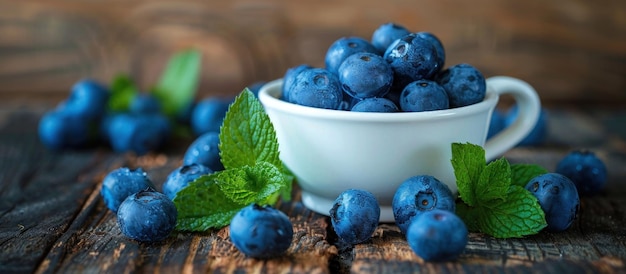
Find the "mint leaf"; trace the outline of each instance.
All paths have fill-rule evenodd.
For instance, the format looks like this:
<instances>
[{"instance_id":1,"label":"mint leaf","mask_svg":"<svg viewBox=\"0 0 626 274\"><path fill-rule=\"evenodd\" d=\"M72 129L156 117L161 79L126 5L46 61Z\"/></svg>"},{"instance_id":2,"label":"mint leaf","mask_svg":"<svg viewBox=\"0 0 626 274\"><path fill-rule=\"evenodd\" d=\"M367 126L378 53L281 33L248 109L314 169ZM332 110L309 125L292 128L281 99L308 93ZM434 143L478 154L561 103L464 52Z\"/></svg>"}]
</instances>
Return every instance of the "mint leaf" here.
<instances>
[{"instance_id":1,"label":"mint leaf","mask_svg":"<svg viewBox=\"0 0 626 274\"><path fill-rule=\"evenodd\" d=\"M167 65L155 87L151 88L151 92L158 98L161 103L164 113L170 117L174 117L184 110L193 100L196 93L201 67L201 54L198 50L190 49L175 53L169 60Z\"/></svg>"},{"instance_id":2,"label":"mint leaf","mask_svg":"<svg viewBox=\"0 0 626 274\"><path fill-rule=\"evenodd\" d=\"M483 147L470 144L452 143L452 162L461 198L456 205L456 214L463 220L470 231L486 233L497 238L520 237L537 233L546 226L545 215L537 200L529 191L518 185L511 185L514 175L516 180L542 171L534 167L511 166L506 159L498 159L486 165Z\"/></svg>"},{"instance_id":3,"label":"mint leaf","mask_svg":"<svg viewBox=\"0 0 626 274\"><path fill-rule=\"evenodd\" d=\"M261 104L249 90L245 89L235 100L229 108L220 131L220 143L221 159L226 169L221 171L199 177L178 193L174 200L178 213L177 230L203 231L228 225L233 216L244 207L252 203L263 204L274 204L281 196L286 200L290 199L291 189L294 177L279 158L278 145L273 127Z\"/></svg>"},{"instance_id":4,"label":"mint leaf","mask_svg":"<svg viewBox=\"0 0 626 274\"><path fill-rule=\"evenodd\" d=\"M475 186L476 188L474 192L476 196L476 200L482 205L487 206L493 204L493 200L498 200L505 201L510 184L511 176L511 171L509 163L506 159L498 159L488 164L482 171L479 177L478 183Z\"/></svg>"},{"instance_id":5,"label":"mint leaf","mask_svg":"<svg viewBox=\"0 0 626 274\"><path fill-rule=\"evenodd\" d=\"M242 208L247 205L236 202L232 200L221 190L220 185L225 182L219 180L222 172L218 172L202 176L193 181L186 187L179 191L173 200L178 212L177 225L176 229L186 231L205 231L214 228L220 228L229 224L233 216Z\"/></svg>"},{"instance_id":6,"label":"mint leaf","mask_svg":"<svg viewBox=\"0 0 626 274\"><path fill-rule=\"evenodd\" d=\"M461 198L464 202L470 206L477 204L477 197L475 192L476 186L486 162L484 149L480 146L468 143L464 144L458 143L453 143L451 148L452 152L452 158L451 160L456 178L457 187Z\"/></svg>"},{"instance_id":7,"label":"mint leaf","mask_svg":"<svg viewBox=\"0 0 626 274\"><path fill-rule=\"evenodd\" d=\"M244 166L253 166L255 163L263 161L270 163L278 167L282 167L282 163L279 158L278 145L274 129L269 118L265 112L263 107L253 93L246 88L243 92L236 97L225 116L220 132L220 154L222 162L226 169Z\"/></svg>"},{"instance_id":8,"label":"mint leaf","mask_svg":"<svg viewBox=\"0 0 626 274\"><path fill-rule=\"evenodd\" d=\"M285 183L283 175L280 169L273 165L267 162L260 162L253 166L245 166L233 169L228 169L223 172L218 177L220 188L224 194L234 202L242 204L249 204L255 202L261 204L266 204L265 201L274 194L279 194Z\"/></svg>"},{"instance_id":9,"label":"mint leaf","mask_svg":"<svg viewBox=\"0 0 626 274\"><path fill-rule=\"evenodd\" d=\"M486 233L497 238L503 238L520 237L537 233L542 229L547 226L544 213L535 197L525 189L518 186L511 186L505 202L489 209L479 207L463 210L474 211L470 213L466 212L462 219L468 223L472 223L472 230ZM471 220L466 219L471 218Z\"/></svg>"},{"instance_id":10,"label":"mint leaf","mask_svg":"<svg viewBox=\"0 0 626 274\"><path fill-rule=\"evenodd\" d=\"M511 183L518 186L525 187L529 181L537 176L548 173L546 169L538 165L532 164L512 164L511 167Z\"/></svg>"},{"instance_id":11,"label":"mint leaf","mask_svg":"<svg viewBox=\"0 0 626 274\"><path fill-rule=\"evenodd\" d=\"M108 110L112 112L119 112L126 111L129 109L131 102L138 92L138 90L133 82L129 76L120 74L115 77L112 82L110 86L110 90L111 94L108 103Z\"/></svg>"}]
</instances>

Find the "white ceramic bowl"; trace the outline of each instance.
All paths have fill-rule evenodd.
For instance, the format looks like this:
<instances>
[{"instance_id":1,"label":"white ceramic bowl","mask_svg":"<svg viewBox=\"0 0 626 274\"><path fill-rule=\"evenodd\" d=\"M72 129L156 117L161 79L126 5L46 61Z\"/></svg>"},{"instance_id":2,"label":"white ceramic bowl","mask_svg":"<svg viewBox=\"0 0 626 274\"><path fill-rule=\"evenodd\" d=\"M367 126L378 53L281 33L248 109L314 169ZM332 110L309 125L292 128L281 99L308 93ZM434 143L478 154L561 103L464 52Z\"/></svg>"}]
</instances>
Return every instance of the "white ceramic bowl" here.
<instances>
[{"instance_id":1,"label":"white ceramic bowl","mask_svg":"<svg viewBox=\"0 0 626 274\"><path fill-rule=\"evenodd\" d=\"M281 100L282 78L266 84L259 92L259 97L275 129L280 148L280 157L293 172L302 190L302 200L305 206L314 211L327 215L335 199L342 191L352 188L368 190L375 195L381 207L380 222L394 222L391 204L395 191L400 184L409 177L422 174L431 175L448 185L453 192L458 191L451 163L451 143L456 142L477 144L485 147L487 160L495 158L514 146L528 134L536 122L540 109L539 99L533 88L523 81L509 77L500 76L487 79L487 95L482 102L469 106L444 110L421 112L377 113L340 111L301 106ZM511 94L521 110L517 122L485 143L491 115L499 99L499 94Z\"/></svg>"}]
</instances>

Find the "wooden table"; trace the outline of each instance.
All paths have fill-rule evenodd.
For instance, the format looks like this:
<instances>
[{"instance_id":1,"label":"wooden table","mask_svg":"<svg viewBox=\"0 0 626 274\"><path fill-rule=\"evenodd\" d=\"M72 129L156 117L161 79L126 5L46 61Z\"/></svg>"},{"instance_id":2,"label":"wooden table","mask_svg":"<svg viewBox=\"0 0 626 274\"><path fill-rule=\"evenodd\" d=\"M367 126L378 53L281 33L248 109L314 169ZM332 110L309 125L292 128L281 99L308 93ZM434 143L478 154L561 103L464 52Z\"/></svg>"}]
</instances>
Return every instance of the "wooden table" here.
<instances>
[{"instance_id":1,"label":"wooden table","mask_svg":"<svg viewBox=\"0 0 626 274\"><path fill-rule=\"evenodd\" d=\"M413 253L394 224L381 224L369 241L341 251L335 245L337 239L327 217L311 212L302 205L297 187L292 202L277 204L278 208L289 215L294 225L293 243L285 256L267 261L246 258L229 242L229 227L204 233L175 233L162 242L147 244L128 239L121 234L114 215L104 205L100 195L101 179L112 169L123 166L143 167L157 186L161 185L169 172L181 164L181 153L192 140L180 140L161 152L139 157L128 154L115 154L105 147L76 151L50 152L39 141L35 131L39 117L49 106L12 106L2 105L0 109L0 273L178 273L226 272L279 273L411 273L613 273L626 273L626 130L626 109L550 108L549 117L550 135L545 145L513 149L505 155L511 162L527 162L539 164L550 170L570 150L576 148L591 149L607 162L609 181L605 191L598 196L582 198L580 215L570 229L561 233L542 232L536 235L519 239L497 239L478 233L471 233L467 248L458 260L444 263L427 263Z\"/></svg>"}]
</instances>

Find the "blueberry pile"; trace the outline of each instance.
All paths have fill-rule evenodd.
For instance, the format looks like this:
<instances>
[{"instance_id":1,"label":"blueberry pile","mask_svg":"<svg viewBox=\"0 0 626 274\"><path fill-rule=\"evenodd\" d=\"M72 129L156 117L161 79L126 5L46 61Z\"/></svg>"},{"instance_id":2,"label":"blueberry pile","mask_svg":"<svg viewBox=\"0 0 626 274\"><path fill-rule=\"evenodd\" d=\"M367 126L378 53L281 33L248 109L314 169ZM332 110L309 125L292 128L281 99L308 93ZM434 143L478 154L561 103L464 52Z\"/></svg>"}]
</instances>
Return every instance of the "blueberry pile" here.
<instances>
[{"instance_id":1,"label":"blueberry pile","mask_svg":"<svg viewBox=\"0 0 626 274\"><path fill-rule=\"evenodd\" d=\"M479 70L468 64L463 63L454 65L444 69L445 51L441 42L436 36L428 32L411 32L401 25L386 22L374 31L370 40L355 36L339 38L330 45L324 57L325 68L318 68L303 64L288 69L283 78L282 99L289 102L306 106L328 109L367 112L414 112L447 109L475 104L483 100L486 92L485 78Z\"/></svg>"},{"instance_id":2,"label":"blueberry pile","mask_svg":"<svg viewBox=\"0 0 626 274\"><path fill-rule=\"evenodd\" d=\"M54 109L46 112L39 121L38 133L40 141L51 150L78 149L92 147L101 144L107 145L116 153L132 152L139 156L162 149L174 135L176 128L179 132L187 129L198 138L195 152L189 152L185 158L186 163L198 162L216 170L224 169L215 157L198 158L198 150L210 150L217 156L217 135L228 108L234 98L225 98L214 96L202 99L197 102L189 102L188 106L174 117L167 116L162 109L160 100L151 93L133 93L122 109L111 107L111 104L120 104L120 98L113 98L109 87L93 79L82 79L74 84L67 99L62 102ZM250 85L251 91L257 92L263 82Z\"/></svg>"}]
</instances>

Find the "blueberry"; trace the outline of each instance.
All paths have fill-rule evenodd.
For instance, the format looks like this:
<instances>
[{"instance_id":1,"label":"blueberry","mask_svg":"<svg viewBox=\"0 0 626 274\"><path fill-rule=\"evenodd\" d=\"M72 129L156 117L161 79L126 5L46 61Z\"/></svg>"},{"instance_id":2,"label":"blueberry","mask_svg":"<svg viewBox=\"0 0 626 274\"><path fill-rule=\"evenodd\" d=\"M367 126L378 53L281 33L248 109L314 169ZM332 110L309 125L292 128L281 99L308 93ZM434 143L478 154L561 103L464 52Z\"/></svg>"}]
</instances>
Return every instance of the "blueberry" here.
<instances>
[{"instance_id":1,"label":"blueberry","mask_svg":"<svg viewBox=\"0 0 626 274\"><path fill-rule=\"evenodd\" d=\"M320 108L331 109L339 109L343 98L343 92L341 89L339 80L337 76L324 69L318 68L314 68L305 70L299 73L296 78L289 93L290 102L301 105Z\"/></svg>"},{"instance_id":2,"label":"blueberry","mask_svg":"<svg viewBox=\"0 0 626 274\"><path fill-rule=\"evenodd\" d=\"M212 170L201 164L193 163L188 165L184 165L172 171L168 176L162 187L164 194L169 198L173 200L178 192L187 186L191 182L203 175L209 174L213 172Z\"/></svg>"},{"instance_id":3,"label":"blueberry","mask_svg":"<svg viewBox=\"0 0 626 274\"><path fill-rule=\"evenodd\" d=\"M344 61L348 57L353 54L363 52L367 52L375 54L379 54L377 49L368 41L362 38L358 37L343 37L334 41L329 48L326 53L325 58L325 65L327 70L333 74L337 74L340 66Z\"/></svg>"},{"instance_id":4,"label":"blueberry","mask_svg":"<svg viewBox=\"0 0 626 274\"><path fill-rule=\"evenodd\" d=\"M416 217L426 212L438 209L455 212L455 198L448 186L444 184L434 177L426 175L412 176L406 180L399 186L394 195L392 202L392 206L395 222L400 229L402 233L406 234L410 224Z\"/></svg>"},{"instance_id":5,"label":"blueberry","mask_svg":"<svg viewBox=\"0 0 626 274\"><path fill-rule=\"evenodd\" d=\"M75 83L73 86L69 96L65 103L65 108L74 115L89 120L99 120L103 115L108 103L108 99L110 95L108 89L97 81L90 79L84 79Z\"/></svg>"},{"instance_id":6,"label":"blueberry","mask_svg":"<svg viewBox=\"0 0 626 274\"><path fill-rule=\"evenodd\" d=\"M440 85L433 81L427 80L417 80L407 85L403 90L400 96L400 108L406 112L416 112L447 109L449 106L449 102L448 97L444 89Z\"/></svg>"},{"instance_id":7,"label":"blueberry","mask_svg":"<svg viewBox=\"0 0 626 274\"><path fill-rule=\"evenodd\" d=\"M92 122L86 120L62 109L58 109L48 112L43 115L39 122L38 129L39 140L47 147L53 150L57 150L69 148L82 148L88 145L93 138L92 128L93 126Z\"/></svg>"},{"instance_id":8,"label":"blueberry","mask_svg":"<svg viewBox=\"0 0 626 274\"><path fill-rule=\"evenodd\" d=\"M127 197L121 204L117 213L117 219L120 230L126 236L132 239L143 242L151 242L160 241L166 239L175 228L177 217L177 210L174 203L163 194L148 188L135 193Z\"/></svg>"},{"instance_id":9,"label":"blueberry","mask_svg":"<svg viewBox=\"0 0 626 274\"><path fill-rule=\"evenodd\" d=\"M152 188L154 187L152 183L145 172L140 168L132 170L126 167L122 167L109 172L102 181L101 196L103 197L105 205L113 212L117 212L120 205L127 197L131 195L147 188Z\"/></svg>"},{"instance_id":10,"label":"blueberry","mask_svg":"<svg viewBox=\"0 0 626 274\"><path fill-rule=\"evenodd\" d=\"M468 241L468 232L467 228L462 220L452 212L444 210L435 209L424 213L416 217L408 228L407 235L407 241L412 250L419 256L426 261L441 261L454 260L464 251Z\"/></svg>"},{"instance_id":11,"label":"blueberry","mask_svg":"<svg viewBox=\"0 0 626 274\"><path fill-rule=\"evenodd\" d=\"M412 33L395 41L389 46L384 54L384 58L391 66L394 73L394 84L395 88L401 90L408 84L414 81L424 79L431 79L439 69L437 62L438 58L436 49L431 41Z\"/></svg>"},{"instance_id":12,"label":"blueberry","mask_svg":"<svg viewBox=\"0 0 626 274\"><path fill-rule=\"evenodd\" d=\"M341 241L346 244L353 245L367 241L372 235L377 228L380 216L380 207L376 199L373 194L367 191L358 189L348 189L340 194L334 202L333 206L330 210L331 223L334 230Z\"/></svg>"},{"instance_id":13,"label":"blueberry","mask_svg":"<svg viewBox=\"0 0 626 274\"><path fill-rule=\"evenodd\" d=\"M498 133L502 131L506 126L505 121L505 115L502 111L498 109L494 109L491 116L490 121L489 127L487 135L487 139L488 139L494 136Z\"/></svg>"},{"instance_id":14,"label":"blueberry","mask_svg":"<svg viewBox=\"0 0 626 274\"><path fill-rule=\"evenodd\" d=\"M247 256L255 258L266 259L279 256L285 253L292 243L293 235L293 226L288 217L282 212L270 206L260 206L256 204L252 204L240 210L232 219L230 225L230 238L236 248Z\"/></svg>"},{"instance_id":15,"label":"blueberry","mask_svg":"<svg viewBox=\"0 0 626 274\"><path fill-rule=\"evenodd\" d=\"M411 32L403 26L398 24L390 23L386 23L379 26L372 34L371 43L380 53L384 53L390 44L408 34Z\"/></svg>"},{"instance_id":16,"label":"blueberry","mask_svg":"<svg viewBox=\"0 0 626 274\"><path fill-rule=\"evenodd\" d=\"M360 101L354 105L351 109L351 111L360 112L397 112L398 108L391 100L384 98L379 98L374 97L370 98L367 98Z\"/></svg>"},{"instance_id":17,"label":"blueberry","mask_svg":"<svg viewBox=\"0 0 626 274\"><path fill-rule=\"evenodd\" d=\"M193 110L190 121L193 132L198 136L211 131L219 131L229 106L233 101L233 99L220 98L216 97L210 97L204 99L197 103Z\"/></svg>"},{"instance_id":18,"label":"blueberry","mask_svg":"<svg viewBox=\"0 0 626 274\"><path fill-rule=\"evenodd\" d=\"M481 72L469 64L461 63L448 68L437 75L436 80L447 92L449 99L451 108L466 106L480 102L483 100L486 94L486 82L484 77Z\"/></svg>"},{"instance_id":19,"label":"blueberry","mask_svg":"<svg viewBox=\"0 0 626 274\"><path fill-rule=\"evenodd\" d=\"M221 161L219 145L220 141L218 132L208 132L195 139L187 149L184 155L183 162L184 165L189 165L195 163L204 165L214 171L219 171L225 169Z\"/></svg>"},{"instance_id":20,"label":"blueberry","mask_svg":"<svg viewBox=\"0 0 626 274\"><path fill-rule=\"evenodd\" d=\"M529 132L527 136L522 139L516 146L534 146L542 144L546 140L548 133L548 124L547 111L542 107L537 121L533 129ZM518 109L517 105L513 105L513 106L505 116L505 127L509 127L514 123L517 118L518 114Z\"/></svg>"},{"instance_id":21,"label":"blueberry","mask_svg":"<svg viewBox=\"0 0 626 274\"><path fill-rule=\"evenodd\" d=\"M545 218L547 223L547 230L557 232L566 230L573 222L577 215L580 205L579 196L575 185L570 179L563 175L556 173L548 173L537 176L529 181L525 188L533 194L537 198L540 205L545 214Z\"/></svg>"},{"instance_id":22,"label":"blueberry","mask_svg":"<svg viewBox=\"0 0 626 274\"><path fill-rule=\"evenodd\" d=\"M130 107L129 108L131 113L139 115L144 114L157 114L161 112L161 105L158 99L154 96L150 94L144 93L139 93L141 94L136 94L133 98L130 103Z\"/></svg>"},{"instance_id":23,"label":"blueberry","mask_svg":"<svg viewBox=\"0 0 626 274\"><path fill-rule=\"evenodd\" d=\"M305 70L313 68L312 66L306 64L302 64L288 69L285 74L283 78L282 95L282 99L285 101L290 102L289 96L289 92L291 88L292 85L294 84L299 73Z\"/></svg>"},{"instance_id":24,"label":"blueberry","mask_svg":"<svg viewBox=\"0 0 626 274\"><path fill-rule=\"evenodd\" d=\"M154 151L164 146L171 135L171 126L169 120L161 114L151 114L135 115L127 113L119 113L107 118L101 125L106 128L101 130L110 144L114 151L119 153L131 151L138 155L143 155L149 152Z\"/></svg>"},{"instance_id":25,"label":"blueberry","mask_svg":"<svg viewBox=\"0 0 626 274\"><path fill-rule=\"evenodd\" d=\"M356 53L346 58L344 62L339 66L338 71L339 82L341 83L342 90L353 97L363 99L373 97L383 97L388 93L393 82L393 71L387 62L381 57L375 54L364 52L362 53Z\"/></svg>"},{"instance_id":26,"label":"blueberry","mask_svg":"<svg viewBox=\"0 0 626 274\"><path fill-rule=\"evenodd\" d=\"M569 178L575 185L579 194L582 195L593 195L599 193L604 187L607 181L607 170L604 162L591 151L581 150L574 150L567 154L563 159L558 162L555 172L563 175Z\"/></svg>"},{"instance_id":27,"label":"blueberry","mask_svg":"<svg viewBox=\"0 0 626 274\"><path fill-rule=\"evenodd\" d=\"M431 42L435 48L437 53L437 65L439 70L443 69L445 62L445 51L442 43L437 36L429 32L418 32L414 34L418 37L419 37L423 38Z\"/></svg>"}]
</instances>

